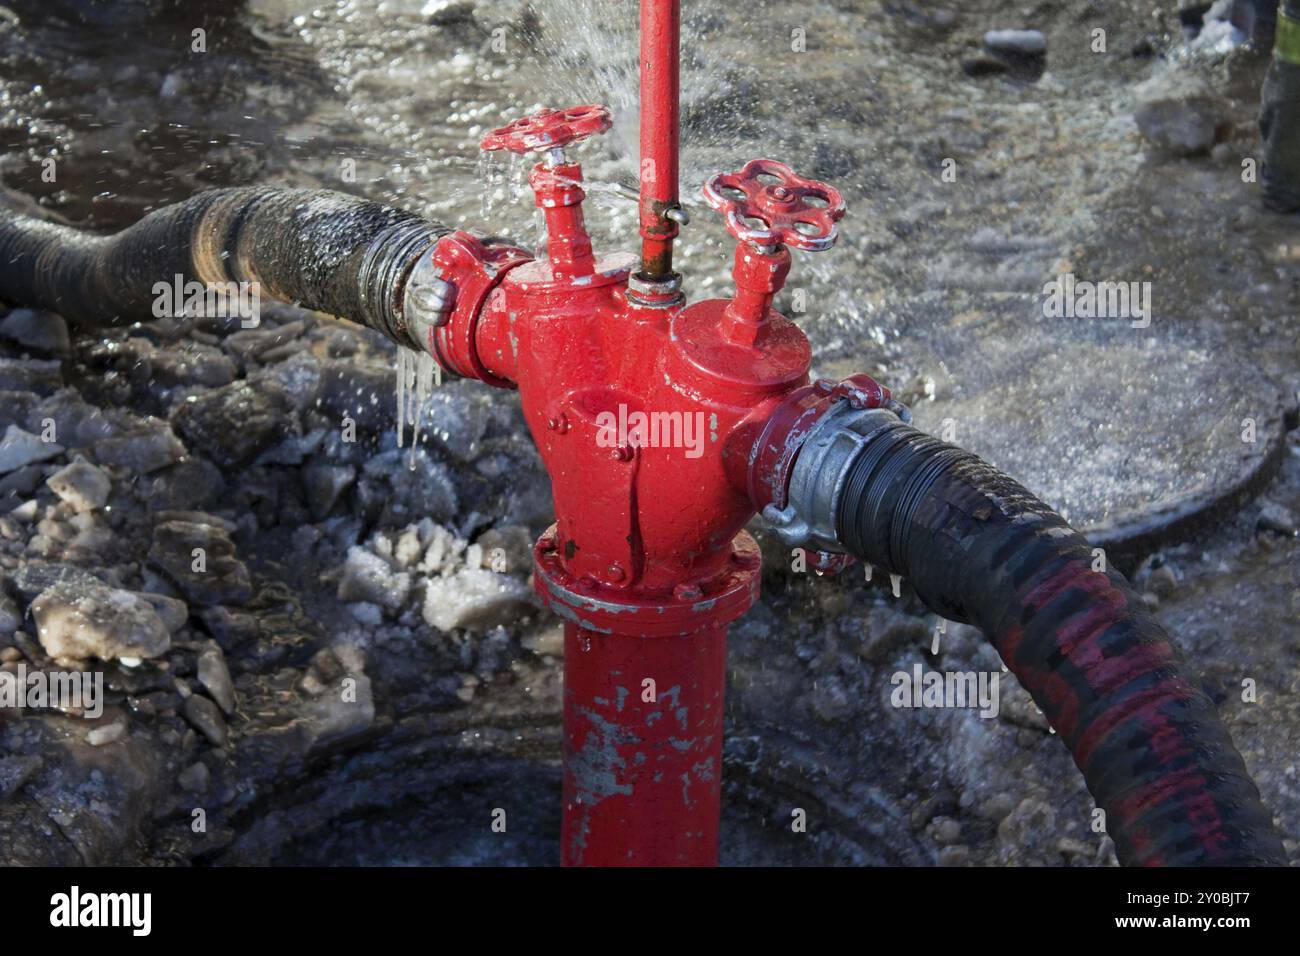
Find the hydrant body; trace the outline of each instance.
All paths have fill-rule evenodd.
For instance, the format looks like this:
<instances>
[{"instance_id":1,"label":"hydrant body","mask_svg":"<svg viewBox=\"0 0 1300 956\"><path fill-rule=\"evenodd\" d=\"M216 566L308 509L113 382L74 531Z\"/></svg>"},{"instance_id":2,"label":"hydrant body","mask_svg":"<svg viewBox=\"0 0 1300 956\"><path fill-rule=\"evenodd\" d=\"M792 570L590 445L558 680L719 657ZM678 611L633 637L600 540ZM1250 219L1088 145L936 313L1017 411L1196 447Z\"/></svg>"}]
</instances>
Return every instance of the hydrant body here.
<instances>
[{"instance_id":1,"label":"hydrant body","mask_svg":"<svg viewBox=\"0 0 1300 956\"><path fill-rule=\"evenodd\" d=\"M545 256L457 232L438 241L427 264L418 265L421 304L410 324L413 334L449 370L502 387L518 387L525 420L551 478L556 522L535 545L535 587L543 602L565 621L563 863L586 865L707 865L717 862L727 626L751 607L758 595L761 561L756 543L743 529L754 513L781 496L756 492L755 468L779 474L789 436L770 427L807 390L811 351L803 331L770 306L791 267L786 245L815 249L831 245L843 206L837 192L770 161L755 161L736 174L714 178L704 192L738 238L734 298L683 305L676 277L645 272L645 257L595 255L583 224L581 167L565 159L564 144L609 127L603 106L537 113L488 134L484 148L547 152L529 177L548 229Z\"/></svg>"}]
</instances>

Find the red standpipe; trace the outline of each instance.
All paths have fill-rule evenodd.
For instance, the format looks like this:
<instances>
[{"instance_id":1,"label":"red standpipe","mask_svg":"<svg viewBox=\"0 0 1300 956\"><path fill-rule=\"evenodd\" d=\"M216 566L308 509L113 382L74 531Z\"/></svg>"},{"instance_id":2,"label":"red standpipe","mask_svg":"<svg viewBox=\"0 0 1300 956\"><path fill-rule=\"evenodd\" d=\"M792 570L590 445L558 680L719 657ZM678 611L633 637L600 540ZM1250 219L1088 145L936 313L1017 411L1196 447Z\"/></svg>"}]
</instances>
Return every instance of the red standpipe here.
<instances>
[{"instance_id":1,"label":"red standpipe","mask_svg":"<svg viewBox=\"0 0 1300 956\"><path fill-rule=\"evenodd\" d=\"M565 145L609 128L605 107L584 106L525 117L486 135L482 147L543 155L529 179L548 226L546 255L534 259L521 249L456 232L439 240L432 253L438 309L427 317L427 348L448 370L520 392L523 415L551 479L556 522L534 546L535 588L545 604L566 622L562 862L567 865L714 865L718 854L727 626L749 609L758 598L761 562L757 545L743 528L756 511L751 464L770 460L758 453L760 442L781 444L765 426L807 390L811 348L800 329L770 306L790 267L788 247L829 248L844 206L835 191L767 160L710 180L705 196L740 242L735 269L736 297L684 305L669 281L634 276L636 256L594 254L582 218L582 169L564 156ZM650 266L669 270L677 223L661 214L676 205L676 79L677 3L643 2L645 44L643 145L652 175L643 180L642 230Z\"/></svg>"},{"instance_id":2,"label":"red standpipe","mask_svg":"<svg viewBox=\"0 0 1300 956\"><path fill-rule=\"evenodd\" d=\"M642 238L641 275L650 280L664 280L671 277L673 240L679 233L678 224L666 214L678 208L680 125L680 5L678 0L642 0L640 7L640 207L640 234Z\"/></svg>"}]
</instances>

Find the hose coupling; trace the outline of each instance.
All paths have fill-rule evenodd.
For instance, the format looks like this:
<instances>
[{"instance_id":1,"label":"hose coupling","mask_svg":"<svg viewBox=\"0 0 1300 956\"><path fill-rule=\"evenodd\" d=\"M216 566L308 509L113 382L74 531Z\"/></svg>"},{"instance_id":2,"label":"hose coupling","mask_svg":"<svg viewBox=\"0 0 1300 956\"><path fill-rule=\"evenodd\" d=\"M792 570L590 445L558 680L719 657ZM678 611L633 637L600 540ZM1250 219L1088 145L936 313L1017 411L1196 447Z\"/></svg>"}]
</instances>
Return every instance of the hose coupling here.
<instances>
[{"instance_id":1,"label":"hose coupling","mask_svg":"<svg viewBox=\"0 0 1300 956\"><path fill-rule=\"evenodd\" d=\"M838 536L838 513L846 479L861 450L875 434L910 420L910 414L885 388L863 373L835 382L821 379L794 392L770 414L750 455L749 494L754 505L772 531L788 546L839 555L847 550Z\"/></svg>"}]
</instances>

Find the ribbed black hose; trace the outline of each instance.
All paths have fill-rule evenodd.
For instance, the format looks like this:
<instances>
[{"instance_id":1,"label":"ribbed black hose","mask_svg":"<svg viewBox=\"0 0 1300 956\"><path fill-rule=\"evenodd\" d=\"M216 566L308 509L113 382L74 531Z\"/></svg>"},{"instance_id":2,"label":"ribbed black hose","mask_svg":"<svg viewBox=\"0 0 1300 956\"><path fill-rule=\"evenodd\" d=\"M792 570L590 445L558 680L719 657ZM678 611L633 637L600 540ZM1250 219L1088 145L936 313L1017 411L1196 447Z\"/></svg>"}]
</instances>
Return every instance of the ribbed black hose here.
<instances>
[{"instance_id":1,"label":"ribbed black hose","mask_svg":"<svg viewBox=\"0 0 1300 956\"><path fill-rule=\"evenodd\" d=\"M909 580L926 605L948 618L980 626L1074 756L1105 819L1121 862L1127 865L1286 865L1285 853L1260 796L1211 701L1182 675L1178 654L1142 600L1117 571L1094 572L1094 555L1086 540L1041 501L979 458L897 422L883 427L863 446L849 473L839 511L839 537L850 553Z\"/></svg>"},{"instance_id":2,"label":"ribbed black hose","mask_svg":"<svg viewBox=\"0 0 1300 956\"><path fill-rule=\"evenodd\" d=\"M1300 25L1300 0L1284 0L1278 10L1276 41L1273 58L1262 89L1259 120L1263 142L1263 162L1260 178L1265 205L1280 213L1300 213Z\"/></svg>"},{"instance_id":3,"label":"ribbed black hose","mask_svg":"<svg viewBox=\"0 0 1300 956\"><path fill-rule=\"evenodd\" d=\"M176 275L206 283L258 282L260 295L345 318L377 330L399 344L413 348L401 320L401 289L419 253L450 230L442 225L384 205L336 192L268 187L216 189L154 212L111 237L89 234L0 207L0 302L51 309L74 321L105 325L152 319L156 282L173 282Z\"/></svg>"}]
</instances>

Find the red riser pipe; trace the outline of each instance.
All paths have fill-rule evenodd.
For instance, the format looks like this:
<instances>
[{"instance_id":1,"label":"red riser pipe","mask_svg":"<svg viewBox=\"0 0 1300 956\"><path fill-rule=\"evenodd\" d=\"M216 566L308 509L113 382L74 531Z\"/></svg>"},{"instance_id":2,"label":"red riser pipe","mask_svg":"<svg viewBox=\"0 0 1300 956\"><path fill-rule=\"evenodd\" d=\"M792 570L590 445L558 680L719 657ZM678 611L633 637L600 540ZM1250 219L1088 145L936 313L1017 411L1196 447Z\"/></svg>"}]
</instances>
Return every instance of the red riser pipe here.
<instances>
[{"instance_id":1,"label":"red riser pipe","mask_svg":"<svg viewBox=\"0 0 1300 956\"><path fill-rule=\"evenodd\" d=\"M720 806L725 679L726 627L715 627L682 637L637 637L598 633L565 623L564 749L562 859L565 866L712 866L717 864ZM647 679L654 682L654 700L648 700Z\"/></svg>"},{"instance_id":2,"label":"red riser pipe","mask_svg":"<svg viewBox=\"0 0 1300 956\"><path fill-rule=\"evenodd\" d=\"M665 210L677 205L679 184L680 6L678 0L642 0L640 7L641 48L640 53L640 219L642 242L642 273L651 278L667 278L672 270L672 244L679 230L676 223L664 217Z\"/></svg>"}]
</instances>

